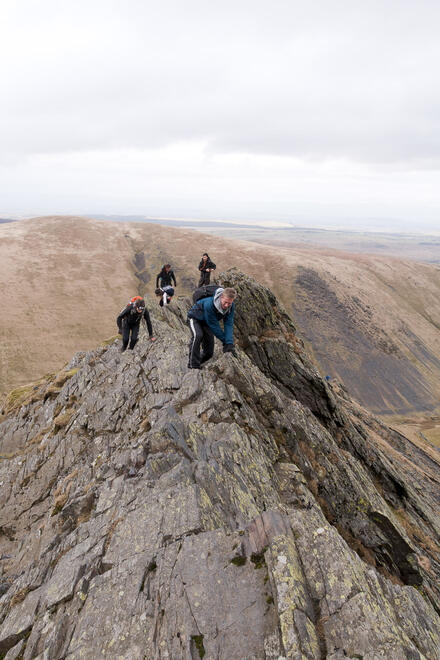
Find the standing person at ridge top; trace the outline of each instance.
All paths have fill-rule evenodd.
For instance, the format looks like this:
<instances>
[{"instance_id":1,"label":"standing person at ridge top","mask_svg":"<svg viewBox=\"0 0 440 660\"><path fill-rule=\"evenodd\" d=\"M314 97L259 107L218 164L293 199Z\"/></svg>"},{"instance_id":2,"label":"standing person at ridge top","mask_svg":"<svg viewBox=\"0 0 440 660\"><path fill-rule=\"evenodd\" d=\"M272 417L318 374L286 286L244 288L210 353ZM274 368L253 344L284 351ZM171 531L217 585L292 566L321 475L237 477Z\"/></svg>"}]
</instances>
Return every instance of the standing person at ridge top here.
<instances>
[{"instance_id":1,"label":"standing person at ridge top","mask_svg":"<svg viewBox=\"0 0 440 660\"><path fill-rule=\"evenodd\" d=\"M158 274L156 278L156 288L162 288L162 289L166 286L172 286L172 280L174 283L174 287L176 287L176 279L173 271L170 264L164 264L161 270Z\"/></svg>"},{"instance_id":2,"label":"standing person at ridge top","mask_svg":"<svg viewBox=\"0 0 440 660\"><path fill-rule=\"evenodd\" d=\"M219 287L212 296L200 299L192 306L188 312L189 323L192 335L189 347L189 355L188 368L200 369L202 364L212 357L214 350L214 335L223 343L223 353L232 352L236 356L233 340L233 328L236 293L235 289L229 288L224 289ZM224 330L220 326L219 320L223 320Z\"/></svg>"},{"instance_id":3,"label":"standing person at ridge top","mask_svg":"<svg viewBox=\"0 0 440 660\"><path fill-rule=\"evenodd\" d=\"M205 285L209 285L210 281L210 273L216 269L216 263L212 262L208 254L204 253L197 269L200 271L200 281L199 279L198 287Z\"/></svg>"}]
</instances>

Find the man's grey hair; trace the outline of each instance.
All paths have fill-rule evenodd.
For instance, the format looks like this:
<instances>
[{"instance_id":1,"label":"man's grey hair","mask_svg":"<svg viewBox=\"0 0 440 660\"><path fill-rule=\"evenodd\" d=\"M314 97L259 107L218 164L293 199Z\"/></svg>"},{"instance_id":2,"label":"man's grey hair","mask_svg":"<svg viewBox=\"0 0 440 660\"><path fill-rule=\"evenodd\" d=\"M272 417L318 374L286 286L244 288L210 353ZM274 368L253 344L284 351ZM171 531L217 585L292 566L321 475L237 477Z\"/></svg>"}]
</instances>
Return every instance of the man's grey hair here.
<instances>
[{"instance_id":1,"label":"man's grey hair","mask_svg":"<svg viewBox=\"0 0 440 660\"><path fill-rule=\"evenodd\" d=\"M235 289L233 288L225 288L222 293L221 296L230 300L234 300L237 296L237 293Z\"/></svg>"}]
</instances>

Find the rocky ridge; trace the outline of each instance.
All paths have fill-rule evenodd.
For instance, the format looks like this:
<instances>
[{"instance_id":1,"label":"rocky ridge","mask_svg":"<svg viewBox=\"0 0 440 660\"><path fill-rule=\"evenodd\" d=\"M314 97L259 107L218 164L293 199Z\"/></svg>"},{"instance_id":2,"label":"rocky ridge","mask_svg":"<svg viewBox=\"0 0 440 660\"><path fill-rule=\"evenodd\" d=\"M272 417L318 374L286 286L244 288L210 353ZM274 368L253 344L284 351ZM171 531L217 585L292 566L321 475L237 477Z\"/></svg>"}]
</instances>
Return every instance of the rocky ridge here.
<instances>
[{"instance_id":1,"label":"rocky ridge","mask_svg":"<svg viewBox=\"0 0 440 660\"><path fill-rule=\"evenodd\" d=\"M343 390L331 389L311 364L289 318L270 291L233 269L219 276L222 283L239 289L236 317L237 357L217 353L201 372L186 369L188 332L184 322L189 301L181 298L168 309L151 311L158 341L152 345L144 335L133 353L119 354L117 340L90 352L77 354L62 373L7 401L0 422L1 535L0 653L9 660L95 658L156 659L279 660L289 658L440 659L439 453L420 449L354 404Z\"/></svg>"},{"instance_id":2,"label":"rocky ridge","mask_svg":"<svg viewBox=\"0 0 440 660\"><path fill-rule=\"evenodd\" d=\"M170 227L146 223L120 223L99 221L73 216L49 216L0 225L0 408L5 394L13 388L33 381L49 371L58 371L77 350L89 351L114 331L114 319L124 303L134 292L153 294L156 275L164 263L172 262L177 278L177 293L189 295L200 279L197 268L202 252L211 250L220 271L237 264L244 271L272 290L298 325L298 332L322 374L344 383L351 396L377 415L434 417L439 414L440 388L440 267L404 260L385 257L364 256L315 248L263 245L174 227L170 238ZM10 333L10 311L18 298L24 312L20 317L20 333ZM94 299L103 301L99 314L90 314L91 291ZM50 324L46 318L51 309Z\"/></svg>"}]
</instances>

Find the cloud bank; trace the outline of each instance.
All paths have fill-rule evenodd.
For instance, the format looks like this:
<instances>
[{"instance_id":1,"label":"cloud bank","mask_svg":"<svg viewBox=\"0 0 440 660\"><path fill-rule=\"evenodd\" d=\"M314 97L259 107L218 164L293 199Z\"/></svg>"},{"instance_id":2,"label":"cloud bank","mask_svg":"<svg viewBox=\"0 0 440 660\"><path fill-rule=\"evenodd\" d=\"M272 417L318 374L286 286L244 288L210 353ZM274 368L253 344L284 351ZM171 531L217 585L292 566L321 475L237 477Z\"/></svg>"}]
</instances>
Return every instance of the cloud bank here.
<instances>
[{"instance_id":1,"label":"cloud bank","mask_svg":"<svg viewBox=\"0 0 440 660\"><path fill-rule=\"evenodd\" d=\"M246 189L250 206L280 204L279 187L286 200L283 212L299 210L301 198L311 207L318 197L338 205L376 205L392 203L397 214L404 209L396 190L400 180L408 206L427 217L436 216L440 205L430 185L437 186L440 160L440 90L436 82L440 48L438 33L440 6L437 2L335 0L303 2L293 0L225 1L221 3L125 0L62 3L51 0L3 0L0 11L0 77L4 93L0 109L0 174L10 190L3 204L11 211L20 176L29 206L50 202L50 192L42 193L46 176L53 181L52 199L70 205L82 196L88 205L103 201L102 178L112 185L117 177L119 193L102 211L121 209L133 193L140 206L159 205L171 195L187 204L197 207L197 199L212 199L213 215L223 197L222 180L229 182L231 198L246 206ZM88 192L80 194L81 172L87 172ZM147 175L158 191L148 191ZM40 180L39 191L32 191L32 181ZM78 155L83 165L75 173ZM131 164L139 163L138 176ZM427 177L424 185L418 173Z\"/></svg>"}]
</instances>

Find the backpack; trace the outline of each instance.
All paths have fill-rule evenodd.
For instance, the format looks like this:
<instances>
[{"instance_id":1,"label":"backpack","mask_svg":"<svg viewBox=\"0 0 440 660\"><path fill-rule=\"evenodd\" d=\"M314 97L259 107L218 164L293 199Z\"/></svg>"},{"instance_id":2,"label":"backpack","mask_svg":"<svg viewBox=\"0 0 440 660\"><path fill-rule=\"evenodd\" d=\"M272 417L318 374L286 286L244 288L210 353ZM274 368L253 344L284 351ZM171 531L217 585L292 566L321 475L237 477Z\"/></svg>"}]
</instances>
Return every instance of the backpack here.
<instances>
[{"instance_id":1,"label":"backpack","mask_svg":"<svg viewBox=\"0 0 440 660\"><path fill-rule=\"evenodd\" d=\"M142 299L142 297L140 296L134 296L134 297L130 299L126 305L121 311L121 313L129 306L135 304L136 304L137 301ZM132 311L134 308L135 307L132 307Z\"/></svg>"},{"instance_id":2,"label":"backpack","mask_svg":"<svg viewBox=\"0 0 440 660\"><path fill-rule=\"evenodd\" d=\"M219 286L214 284L212 285L205 285L196 289L193 294L193 304L204 298L210 297L214 296Z\"/></svg>"},{"instance_id":3,"label":"backpack","mask_svg":"<svg viewBox=\"0 0 440 660\"><path fill-rule=\"evenodd\" d=\"M136 316L140 313L137 310L137 306L140 300L144 300L143 299L142 297L138 295L131 298L128 304L129 305L131 306L130 315L135 316Z\"/></svg>"}]
</instances>

